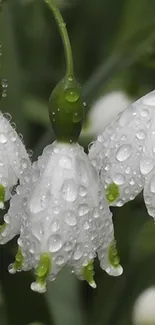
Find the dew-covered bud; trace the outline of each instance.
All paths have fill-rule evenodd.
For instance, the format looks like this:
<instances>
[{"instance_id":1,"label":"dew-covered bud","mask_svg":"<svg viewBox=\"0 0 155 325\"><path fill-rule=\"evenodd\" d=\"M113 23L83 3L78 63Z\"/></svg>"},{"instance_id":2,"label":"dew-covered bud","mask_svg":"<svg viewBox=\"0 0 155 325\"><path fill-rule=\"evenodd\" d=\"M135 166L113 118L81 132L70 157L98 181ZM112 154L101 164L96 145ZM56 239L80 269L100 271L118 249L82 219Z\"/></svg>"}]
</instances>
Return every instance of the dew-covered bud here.
<instances>
[{"instance_id":1,"label":"dew-covered bud","mask_svg":"<svg viewBox=\"0 0 155 325\"><path fill-rule=\"evenodd\" d=\"M82 126L83 118L83 112L84 106L82 98L81 89L80 85L77 82L74 77L65 77L56 87L53 91L50 98L49 103L49 114L53 130L55 134L58 141L65 142L76 142L80 134Z\"/></svg>"}]
</instances>

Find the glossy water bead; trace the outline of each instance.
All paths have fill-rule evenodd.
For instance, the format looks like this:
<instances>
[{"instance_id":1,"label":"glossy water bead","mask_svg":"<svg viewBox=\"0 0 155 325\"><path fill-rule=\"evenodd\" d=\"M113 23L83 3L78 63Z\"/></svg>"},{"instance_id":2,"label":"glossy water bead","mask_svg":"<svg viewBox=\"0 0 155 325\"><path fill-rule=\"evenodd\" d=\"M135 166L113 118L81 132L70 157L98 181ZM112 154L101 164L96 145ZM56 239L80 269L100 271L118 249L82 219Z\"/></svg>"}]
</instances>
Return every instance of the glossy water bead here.
<instances>
[{"instance_id":1,"label":"glossy water bead","mask_svg":"<svg viewBox=\"0 0 155 325\"><path fill-rule=\"evenodd\" d=\"M3 208L4 204L4 201L8 200L11 196L12 187L17 184L18 179L21 180L23 172L28 166L30 164L28 155L24 146L20 138L14 128L14 125L10 123L11 117L8 113L3 115L0 111L0 208ZM2 198L3 195L3 200Z\"/></svg>"},{"instance_id":2,"label":"glossy water bead","mask_svg":"<svg viewBox=\"0 0 155 325\"><path fill-rule=\"evenodd\" d=\"M110 245L113 240L113 231L112 216L105 199L104 191L100 183L98 175L81 146L77 144L62 144L55 142L44 149L43 153L33 165L25 176L22 183L17 189L17 193L13 198L10 208L7 215L8 223L4 232L8 241L17 231L21 232L18 242L22 255L18 254L17 262L9 268L12 274L18 267L20 259L22 261L20 266L24 271L35 267L37 277L36 281L30 286L34 291L44 292L46 289L46 277L50 280L54 280L57 274L66 263L80 279L86 279L92 287L96 287L93 278L93 260L97 253L99 254L100 263L102 268L112 275L120 275L119 263L114 265L109 258L109 249Z\"/></svg>"},{"instance_id":3,"label":"glossy water bead","mask_svg":"<svg viewBox=\"0 0 155 325\"><path fill-rule=\"evenodd\" d=\"M106 191L108 200L112 205L121 206L126 202L134 199L136 195L144 188L144 198L148 212L151 216L155 218L155 91L152 91L132 104L122 113L117 116L113 122L106 127L104 131L91 146L89 152L89 157L94 165L101 174L101 180Z\"/></svg>"}]
</instances>

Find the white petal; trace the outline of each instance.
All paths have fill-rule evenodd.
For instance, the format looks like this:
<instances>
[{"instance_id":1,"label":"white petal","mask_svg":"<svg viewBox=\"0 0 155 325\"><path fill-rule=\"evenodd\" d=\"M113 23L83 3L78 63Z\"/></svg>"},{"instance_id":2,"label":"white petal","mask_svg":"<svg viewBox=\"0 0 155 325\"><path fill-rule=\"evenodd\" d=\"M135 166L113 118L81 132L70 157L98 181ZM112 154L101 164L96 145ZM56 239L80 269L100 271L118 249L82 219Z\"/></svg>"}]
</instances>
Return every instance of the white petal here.
<instances>
[{"instance_id":1,"label":"white petal","mask_svg":"<svg viewBox=\"0 0 155 325\"><path fill-rule=\"evenodd\" d=\"M144 178L140 170L140 160L148 129L148 123L151 117L150 111L145 109L141 102L138 100L126 110L112 123L106 128L102 135L99 136L97 141L90 147L89 156L93 164L101 173L101 180L106 190L108 188L109 184L114 183L118 185L120 193L120 196L114 204L121 206L126 202L133 199L141 191L144 184Z\"/></svg>"}]
</instances>

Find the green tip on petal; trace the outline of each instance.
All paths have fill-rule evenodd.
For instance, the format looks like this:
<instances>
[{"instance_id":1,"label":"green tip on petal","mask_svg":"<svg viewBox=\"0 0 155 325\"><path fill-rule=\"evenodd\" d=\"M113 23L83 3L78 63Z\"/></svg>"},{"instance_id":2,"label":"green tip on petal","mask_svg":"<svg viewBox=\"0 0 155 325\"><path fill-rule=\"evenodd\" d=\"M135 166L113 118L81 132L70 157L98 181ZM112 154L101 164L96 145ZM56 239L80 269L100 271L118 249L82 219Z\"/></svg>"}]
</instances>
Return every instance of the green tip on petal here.
<instances>
[{"instance_id":1,"label":"green tip on petal","mask_svg":"<svg viewBox=\"0 0 155 325\"><path fill-rule=\"evenodd\" d=\"M14 263L9 265L9 273L13 274L17 272L18 270L18 272L22 270L23 264L23 257L22 252L20 247L18 247L18 249L17 253L15 257L15 261Z\"/></svg>"},{"instance_id":2,"label":"green tip on petal","mask_svg":"<svg viewBox=\"0 0 155 325\"><path fill-rule=\"evenodd\" d=\"M74 77L70 76L71 77L66 77L56 86L51 95L49 101L49 114L52 127L58 141L65 142L75 142L77 141L81 131L83 121L84 105L82 97L81 87L75 79Z\"/></svg>"},{"instance_id":3,"label":"green tip on petal","mask_svg":"<svg viewBox=\"0 0 155 325\"><path fill-rule=\"evenodd\" d=\"M108 254L108 258L111 265L116 268L119 267L120 263L120 259L117 252L116 246L116 242L117 241L113 240L109 248Z\"/></svg>"},{"instance_id":4,"label":"green tip on petal","mask_svg":"<svg viewBox=\"0 0 155 325\"><path fill-rule=\"evenodd\" d=\"M0 226L0 235L6 228L6 223L5 222L1 225Z\"/></svg>"},{"instance_id":5,"label":"green tip on petal","mask_svg":"<svg viewBox=\"0 0 155 325\"><path fill-rule=\"evenodd\" d=\"M0 185L0 208L4 208L5 194L5 188L1 183Z\"/></svg>"},{"instance_id":6,"label":"green tip on petal","mask_svg":"<svg viewBox=\"0 0 155 325\"><path fill-rule=\"evenodd\" d=\"M120 194L119 188L118 185L114 184L116 183L112 183L107 187L106 192L106 197L108 202L111 203L115 201L115 200L119 198Z\"/></svg>"},{"instance_id":7,"label":"green tip on petal","mask_svg":"<svg viewBox=\"0 0 155 325\"><path fill-rule=\"evenodd\" d=\"M42 293L46 291L46 280L50 272L51 268L51 258L49 254L47 253L43 253L40 258L39 264L36 270L36 282L33 282L31 285L31 289L34 291L38 291L36 292Z\"/></svg>"},{"instance_id":8,"label":"green tip on petal","mask_svg":"<svg viewBox=\"0 0 155 325\"><path fill-rule=\"evenodd\" d=\"M96 288L96 284L94 280L94 268L93 261L90 261L87 266L83 267L83 270L82 274L85 281L86 280L88 283L92 288Z\"/></svg>"}]
</instances>

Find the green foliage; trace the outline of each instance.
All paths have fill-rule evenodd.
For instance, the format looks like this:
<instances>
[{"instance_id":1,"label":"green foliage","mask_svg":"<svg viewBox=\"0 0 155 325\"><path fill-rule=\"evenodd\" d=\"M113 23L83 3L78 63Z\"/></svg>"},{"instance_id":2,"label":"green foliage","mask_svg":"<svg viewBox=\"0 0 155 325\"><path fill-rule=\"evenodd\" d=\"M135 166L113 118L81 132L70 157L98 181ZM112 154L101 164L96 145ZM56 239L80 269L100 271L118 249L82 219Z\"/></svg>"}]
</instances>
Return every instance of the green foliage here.
<instances>
[{"instance_id":1,"label":"green foliage","mask_svg":"<svg viewBox=\"0 0 155 325\"><path fill-rule=\"evenodd\" d=\"M120 209L113 209L114 215L115 235L120 258L124 271L122 277L114 278L109 276L99 268L96 260L95 268L97 289L93 290L86 284L77 280L68 270L64 269L54 283L50 283L47 293L43 295L38 295L30 290L30 283L34 281L32 273L22 272L13 276L9 275L7 268L14 256L17 248L16 240L4 247L0 247L0 324L7 325L66 325L70 324L79 325L131 325L132 309L135 299L142 290L155 283L155 230L152 219L148 217L141 197ZM105 93L109 90L118 89L124 90L135 98L146 93L154 88L155 80L154 68L155 64L155 0L78 0L71 2L62 12L66 21L73 49L76 77L83 85L83 97L88 103L88 109L100 93ZM52 91L58 82L63 78L65 70L64 54L60 37L52 15L43 0L6 0L3 9L0 34L3 44L2 69L2 77L8 78L8 97L1 102L1 110L10 112L18 129L24 136L25 142L27 147L34 149L33 160L40 154L44 146L54 140L48 119L48 100ZM84 143L86 149L88 143Z\"/></svg>"}]
</instances>

